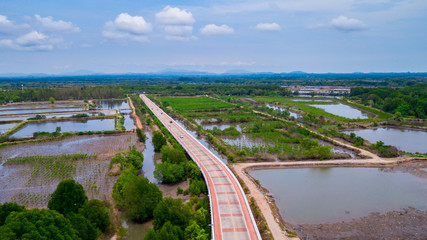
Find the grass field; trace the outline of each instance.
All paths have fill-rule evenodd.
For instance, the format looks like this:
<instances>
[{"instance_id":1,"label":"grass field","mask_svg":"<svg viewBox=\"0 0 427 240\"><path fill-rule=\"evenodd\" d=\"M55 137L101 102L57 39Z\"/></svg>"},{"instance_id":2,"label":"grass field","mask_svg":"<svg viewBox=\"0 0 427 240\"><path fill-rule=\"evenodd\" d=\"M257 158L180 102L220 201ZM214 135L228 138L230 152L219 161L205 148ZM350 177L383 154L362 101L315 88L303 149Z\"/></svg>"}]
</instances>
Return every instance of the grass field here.
<instances>
[{"instance_id":1,"label":"grass field","mask_svg":"<svg viewBox=\"0 0 427 240\"><path fill-rule=\"evenodd\" d=\"M166 106L170 106L174 109L181 112L184 111L216 111L235 107L231 104L227 103L207 97L159 97L158 99Z\"/></svg>"}]
</instances>

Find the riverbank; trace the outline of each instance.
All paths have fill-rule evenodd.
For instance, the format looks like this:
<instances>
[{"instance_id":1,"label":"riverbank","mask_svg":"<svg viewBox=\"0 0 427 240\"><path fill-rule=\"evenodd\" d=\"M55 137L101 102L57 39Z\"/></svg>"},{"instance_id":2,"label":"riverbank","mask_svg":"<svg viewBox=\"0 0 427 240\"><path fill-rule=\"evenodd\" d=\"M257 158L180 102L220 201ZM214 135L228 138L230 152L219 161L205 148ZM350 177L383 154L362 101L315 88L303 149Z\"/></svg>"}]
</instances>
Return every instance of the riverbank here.
<instances>
[{"instance_id":1,"label":"riverbank","mask_svg":"<svg viewBox=\"0 0 427 240\"><path fill-rule=\"evenodd\" d=\"M282 168L299 168L322 167L375 167L394 166L426 159L427 158L403 157L398 158L390 159L373 158L375 159L362 159L315 161L285 162L251 163L238 163L230 166L233 170L244 183L246 187L250 190L250 197L254 198L266 220L267 224L275 239L289 239L285 230L292 230L294 228L282 218L274 201L274 200L258 182L250 176L247 172L251 170ZM300 230L300 227L294 227L295 230Z\"/></svg>"}]
</instances>

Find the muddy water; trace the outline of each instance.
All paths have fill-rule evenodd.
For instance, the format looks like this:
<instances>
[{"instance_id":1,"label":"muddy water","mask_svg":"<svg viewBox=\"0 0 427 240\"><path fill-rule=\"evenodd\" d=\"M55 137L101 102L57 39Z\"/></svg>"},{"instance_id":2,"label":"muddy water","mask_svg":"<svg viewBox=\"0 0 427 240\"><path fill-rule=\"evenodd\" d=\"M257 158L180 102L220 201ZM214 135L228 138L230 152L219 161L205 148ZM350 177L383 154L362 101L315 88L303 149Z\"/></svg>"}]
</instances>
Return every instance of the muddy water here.
<instances>
[{"instance_id":1,"label":"muddy water","mask_svg":"<svg viewBox=\"0 0 427 240\"><path fill-rule=\"evenodd\" d=\"M351 131L345 131L345 133L349 134L353 132L357 135L367 140L372 143L376 143L378 141L383 141L387 145L391 145L396 147L401 150L412 153L417 153L415 152L423 153L427 153L427 132L425 131L414 130L391 128L378 128L374 129L359 129Z\"/></svg>"},{"instance_id":2,"label":"muddy water","mask_svg":"<svg viewBox=\"0 0 427 240\"><path fill-rule=\"evenodd\" d=\"M127 228L127 232L123 239L128 240L140 240L144 239L145 236L149 229L153 227L152 221L147 222L140 224L136 223L129 219L127 220L122 221L122 226L126 228Z\"/></svg>"},{"instance_id":3,"label":"muddy water","mask_svg":"<svg viewBox=\"0 0 427 240\"><path fill-rule=\"evenodd\" d=\"M43 122L39 123L33 122L29 123L21 129L10 136L13 137L18 137L16 138L32 136L34 132L54 132L56 129L56 127L61 127L61 132L66 132L89 131L94 131L115 130L115 119L96 119L98 120L76 121L70 121L48 122Z\"/></svg>"},{"instance_id":4,"label":"muddy water","mask_svg":"<svg viewBox=\"0 0 427 240\"><path fill-rule=\"evenodd\" d=\"M339 104L309 104L310 106L322 109L329 113L339 116L344 117L351 119L365 119L374 117L375 115L371 114L341 103L337 103Z\"/></svg>"},{"instance_id":5,"label":"muddy water","mask_svg":"<svg viewBox=\"0 0 427 240\"><path fill-rule=\"evenodd\" d=\"M427 173L423 168L427 167L427 163L418 163L409 165L404 168L395 167L391 168L312 168L290 169L276 169L254 170L249 173L271 192L283 218L292 224L299 224L308 223L312 224L331 223L349 220L366 216L373 212L384 213L409 207L413 207L423 211L427 211Z\"/></svg>"}]
</instances>

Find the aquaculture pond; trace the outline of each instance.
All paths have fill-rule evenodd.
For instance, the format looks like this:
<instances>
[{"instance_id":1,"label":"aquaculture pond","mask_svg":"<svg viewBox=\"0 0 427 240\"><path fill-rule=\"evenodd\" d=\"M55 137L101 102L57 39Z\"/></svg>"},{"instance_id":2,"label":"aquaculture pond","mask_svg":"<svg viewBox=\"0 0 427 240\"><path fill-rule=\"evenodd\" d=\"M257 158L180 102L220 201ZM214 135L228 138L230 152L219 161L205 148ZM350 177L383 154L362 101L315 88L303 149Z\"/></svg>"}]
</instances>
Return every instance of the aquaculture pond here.
<instances>
[{"instance_id":1,"label":"aquaculture pond","mask_svg":"<svg viewBox=\"0 0 427 240\"><path fill-rule=\"evenodd\" d=\"M427 167L427 163L418 163L404 168L346 168L342 167L328 168L271 169L257 170L250 171L250 175L259 180L262 186L268 189L273 196L283 218L293 224L301 224L308 223L313 224L332 223L349 220L366 216L373 212L384 213L409 207L415 208L427 212L427 203L426 199L427 191L427 173L423 168Z\"/></svg>"},{"instance_id":2,"label":"aquaculture pond","mask_svg":"<svg viewBox=\"0 0 427 240\"><path fill-rule=\"evenodd\" d=\"M40 113L60 112L65 112L80 111L85 109L81 107L71 107L69 108L48 108L28 109L16 109L0 111L0 115L23 114Z\"/></svg>"},{"instance_id":3,"label":"aquaculture pond","mask_svg":"<svg viewBox=\"0 0 427 240\"><path fill-rule=\"evenodd\" d=\"M5 124L0 124L0 134L3 134L8 130L16 125L18 123L7 123Z\"/></svg>"},{"instance_id":4,"label":"aquaculture pond","mask_svg":"<svg viewBox=\"0 0 427 240\"><path fill-rule=\"evenodd\" d=\"M415 152L423 153L427 153L427 132L419 130L405 129L392 128L380 127L381 128L367 129L358 129L350 131L345 131L345 133L349 134L353 132L357 135L371 142L371 143L375 143L378 141L383 141L387 145L391 145L396 147L401 150L412 153L417 153Z\"/></svg>"},{"instance_id":5,"label":"aquaculture pond","mask_svg":"<svg viewBox=\"0 0 427 240\"><path fill-rule=\"evenodd\" d=\"M136 129L136 127L134 123L134 121L131 117L130 115L124 115L124 124L123 124L126 129L127 130L131 130Z\"/></svg>"},{"instance_id":6,"label":"aquaculture pond","mask_svg":"<svg viewBox=\"0 0 427 240\"><path fill-rule=\"evenodd\" d=\"M29 123L15 133L10 136L19 138L22 137L34 136L33 135L34 132L54 132L58 126L61 128L61 132L69 132L90 131L94 131L115 130L115 119L98 119L96 120L74 121L67 121L45 122L33 122Z\"/></svg>"},{"instance_id":7,"label":"aquaculture pond","mask_svg":"<svg viewBox=\"0 0 427 240\"><path fill-rule=\"evenodd\" d=\"M322 109L327 112L335 115L351 119L364 119L371 118L375 117L375 115L371 113L366 112L341 103L338 103L334 104L309 104L310 106Z\"/></svg>"},{"instance_id":8,"label":"aquaculture pond","mask_svg":"<svg viewBox=\"0 0 427 240\"><path fill-rule=\"evenodd\" d=\"M128 100L100 100L94 102L97 106L102 105L101 109L120 109L118 110L125 109L130 109L130 107L127 101Z\"/></svg>"}]
</instances>

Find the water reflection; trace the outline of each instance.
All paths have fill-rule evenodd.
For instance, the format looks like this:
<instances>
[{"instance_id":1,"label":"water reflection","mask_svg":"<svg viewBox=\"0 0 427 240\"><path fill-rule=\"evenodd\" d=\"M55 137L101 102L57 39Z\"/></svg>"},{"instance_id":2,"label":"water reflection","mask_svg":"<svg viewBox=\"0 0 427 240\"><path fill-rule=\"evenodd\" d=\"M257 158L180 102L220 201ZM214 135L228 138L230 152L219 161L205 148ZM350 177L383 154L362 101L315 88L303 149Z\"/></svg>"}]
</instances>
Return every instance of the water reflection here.
<instances>
[{"instance_id":1,"label":"water reflection","mask_svg":"<svg viewBox=\"0 0 427 240\"><path fill-rule=\"evenodd\" d=\"M33 135L34 132L54 132L58 126L61 128L61 132L67 132L90 131L94 131L115 130L115 119L99 119L95 120L73 121L44 122L33 122L29 123L24 127L10 136L19 138L22 137L34 136Z\"/></svg>"},{"instance_id":2,"label":"water reflection","mask_svg":"<svg viewBox=\"0 0 427 240\"><path fill-rule=\"evenodd\" d=\"M249 173L271 192L284 219L295 224L310 223L318 224L345 221L366 216L373 211L383 213L404 208L411 206L426 212L427 208L426 196L427 192L427 179L405 172L398 171L386 172L379 168L302 168L300 169L276 169L254 170ZM426 168L427 163L423 163Z\"/></svg>"},{"instance_id":3,"label":"water reflection","mask_svg":"<svg viewBox=\"0 0 427 240\"><path fill-rule=\"evenodd\" d=\"M340 103L336 103L338 104L309 104L309 107L310 106L322 109L329 113L339 116L351 119L365 119L374 117L375 115L362 111L347 105Z\"/></svg>"},{"instance_id":4,"label":"water reflection","mask_svg":"<svg viewBox=\"0 0 427 240\"><path fill-rule=\"evenodd\" d=\"M344 133L349 134L353 132L357 135L373 143L379 141L383 141L387 145L391 145L396 147L401 150L412 153L420 152L421 153L427 153L427 132L418 130L407 129L403 129L380 127L382 128L368 129L358 129L350 131L344 131Z\"/></svg>"}]
</instances>

